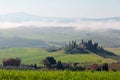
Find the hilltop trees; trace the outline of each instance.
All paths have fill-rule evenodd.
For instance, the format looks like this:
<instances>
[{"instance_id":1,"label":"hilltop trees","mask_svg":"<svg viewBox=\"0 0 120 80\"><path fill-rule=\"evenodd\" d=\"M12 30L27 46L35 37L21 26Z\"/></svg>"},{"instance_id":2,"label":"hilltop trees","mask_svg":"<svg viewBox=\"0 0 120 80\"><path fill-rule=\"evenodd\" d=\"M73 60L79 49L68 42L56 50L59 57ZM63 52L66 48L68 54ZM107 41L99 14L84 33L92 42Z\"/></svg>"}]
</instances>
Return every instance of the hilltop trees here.
<instances>
[{"instance_id":1,"label":"hilltop trees","mask_svg":"<svg viewBox=\"0 0 120 80\"><path fill-rule=\"evenodd\" d=\"M81 42L77 44L77 42L75 41L69 42L69 44L65 46L64 51L65 49L65 53L70 54L79 53L83 53L81 54L86 53L92 52L103 57L110 58L116 58L116 56L118 56L113 53L106 50L104 50L104 48L99 46L98 43L93 43L93 41L91 40L89 40L85 42L82 40Z\"/></svg>"},{"instance_id":2,"label":"hilltop trees","mask_svg":"<svg viewBox=\"0 0 120 80\"><path fill-rule=\"evenodd\" d=\"M92 51L94 51L98 49L98 43L94 43L93 45L92 40L87 41L89 42L84 42L82 39L81 43L77 44L76 41L69 42L69 43L65 48L65 52L68 53L87 53L87 50Z\"/></svg>"},{"instance_id":3,"label":"hilltop trees","mask_svg":"<svg viewBox=\"0 0 120 80\"><path fill-rule=\"evenodd\" d=\"M76 41L71 41L73 42L69 42L69 44L65 47L64 51L65 49L65 53L72 53L70 54L79 53L87 53L87 51L83 48L79 47L81 46L77 44Z\"/></svg>"},{"instance_id":4,"label":"hilltop trees","mask_svg":"<svg viewBox=\"0 0 120 80\"><path fill-rule=\"evenodd\" d=\"M86 46L88 50L93 51L97 51L95 50L99 49L98 43L93 43L92 40L87 41L89 42L85 42L87 43Z\"/></svg>"}]
</instances>

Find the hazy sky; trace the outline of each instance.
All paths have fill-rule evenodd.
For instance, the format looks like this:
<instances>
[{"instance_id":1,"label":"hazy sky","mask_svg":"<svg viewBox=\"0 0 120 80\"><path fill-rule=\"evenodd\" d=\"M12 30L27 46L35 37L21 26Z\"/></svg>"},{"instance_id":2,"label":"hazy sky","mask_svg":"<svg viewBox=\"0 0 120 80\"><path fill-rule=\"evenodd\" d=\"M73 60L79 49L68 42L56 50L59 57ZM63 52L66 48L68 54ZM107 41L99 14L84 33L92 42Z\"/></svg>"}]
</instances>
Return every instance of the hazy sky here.
<instances>
[{"instance_id":1,"label":"hazy sky","mask_svg":"<svg viewBox=\"0 0 120 80\"><path fill-rule=\"evenodd\" d=\"M5 14L17 12L23 12L37 15L41 16L58 17L116 17L120 16L120 0L0 0L0 14Z\"/></svg>"},{"instance_id":2,"label":"hazy sky","mask_svg":"<svg viewBox=\"0 0 120 80\"><path fill-rule=\"evenodd\" d=\"M3 14L7 14L11 13L22 12L31 14L36 15L47 17L79 17L96 18L113 17L120 17L120 0L0 0L0 15ZM30 26L32 25L41 27L42 26L55 26L55 27L59 26L63 27L74 26L77 28L75 29L89 29L93 30L100 29L118 29L120 30L120 28L119 28L120 22L116 22L112 21L114 22L83 22L65 23L47 22L25 22L21 23L13 22L0 22L0 29L12 28L22 26Z\"/></svg>"}]
</instances>

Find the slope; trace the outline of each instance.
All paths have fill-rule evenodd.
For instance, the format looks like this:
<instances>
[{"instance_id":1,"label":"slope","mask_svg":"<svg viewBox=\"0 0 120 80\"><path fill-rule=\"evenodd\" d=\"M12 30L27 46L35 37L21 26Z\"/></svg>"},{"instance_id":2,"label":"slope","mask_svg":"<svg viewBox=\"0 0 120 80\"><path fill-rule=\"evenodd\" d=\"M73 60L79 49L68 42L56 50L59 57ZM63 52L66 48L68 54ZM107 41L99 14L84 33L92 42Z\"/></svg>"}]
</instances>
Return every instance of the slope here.
<instances>
[{"instance_id":1,"label":"slope","mask_svg":"<svg viewBox=\"0 0 120 80\"><path fill-rule=\"evenodd\" d=\"M120 56L120 48L104 48L107 50L113 52L118 55Z\"/></svg>"},{"instance_id":2,"label":"slope","mask_svg":"<svg viewBox=\"0 0 120 80\"><path fill-rule=\"evenodd\" d=\"M0 50L0 61L1 63L3 59L6 58L11 58L18 57L22 59L22 63L25 64L33 64L35 63L40 64L40 60L43 59L48 56L52 56L57 60L59 60L63 62L88 62L97 63L110 62L114 62L116 61L108 58L104 58L94 54L95 53L85 54L64 54L64 51L60 50L62 51L54 52L47 52L46 50L38 48L8 48L10 49L6 49Z\"/></svg>"},{"instance_id":3,"label":"slope","mask_svg":"<svg viewBox=\"0 0 120 80\"><path fill-rule=\"evenodd\" d=\"M87 30L79 31L80 30L75 30L75 28L73 27L43 27L39 28L34 26L35 27L28 27L22 26L22 27L10 29L2 30L0 30L0 35L1 39L4 38L8 38L8 42L10 37L11 38L15 39L14 38L16 37L25 38L23 39L32 40L30 39L35 40L41 40L47 42L48 45L63 46L65 46L66 45L68 41L77 40L75 41L79 42L83 39L87 41L87 40L91 40L91 39L95 42L101 43L100 44L101 46L106 47L113 47L115 48L120 47L120 39L119 34L120 36L120 31L114 30L109 30L101 32L97 31L92 32ZM37 46L36 43L35 45ZM16 44L15 42L14 44Z\"/></svg>"}]
</instances>

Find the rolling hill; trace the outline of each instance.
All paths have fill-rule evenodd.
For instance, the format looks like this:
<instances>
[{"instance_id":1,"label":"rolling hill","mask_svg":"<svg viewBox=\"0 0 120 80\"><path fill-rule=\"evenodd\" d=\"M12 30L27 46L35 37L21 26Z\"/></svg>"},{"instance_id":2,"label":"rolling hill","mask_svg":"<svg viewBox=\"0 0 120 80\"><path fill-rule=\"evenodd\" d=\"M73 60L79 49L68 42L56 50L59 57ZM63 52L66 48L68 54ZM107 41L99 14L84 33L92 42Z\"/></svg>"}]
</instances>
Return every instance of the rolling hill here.
<instances>
[{"instance_id":1,"label":"rolling hill","mask_svg":"<svg viewBox=\"0 0 120 80\"><path fill-rule=\"evenodd\" d=\"M78 17L72 18L54 17L45 17L34 15L29 14L20 12L16 13L11 13L3 15L0 15L0 49L3 48L22 47L44 47L55 46L59 47L64 46L70 41L75 40L78 42L82 40L82 39L86 40L86 41L91 39L95 42L101 43L99 44L104 47L119 48L120 46L120 31L119 27L120 23L120 17L116 17L100 18L90 18ZM2 29L4 28L9 28L7 29ZM93 29L92 31L90 30ZM95 27L95 31L94 29Z\"/></svg>"},{"instance_id":2,"label":"rolling hill","mask_svg":"<svg viewBox=\"0 0 120 80\"><path fill-rule=\"evenodd\" d=\"M62 50L55 52L47 52L46 50L38 48L8 48L10 49L6 49L0 50L0 61L1 63L3 59L6 58L13 58L17 57L21 58L23 64L33 64L35 63L40 64L40 60L43 59L48 56L52 56L57 60L59 60L63 62L85 62L98 63L102 63L106 62L110 63L112 62L116 62L115 60L108 58L104 58L93 53L87 54L78 54L80 53L76 54L78 53L74 54L64 54L64 51Z\"/></svg>"},{"instance_id":3,"label":"rolling hill","mask_svg":"<svg viewBox=\"0 0 120 80\"><path fill-rule=\"evenodd\" d=\"M106 50L113 52L118 55L120 55L120 48L106 48Z\"/></svg>"},{"instance_id":4,"label":"rolling hill","mask_svg":"<svg viewBox=\"0 0 120 80\"><path fill-rule=\"evenodd\" d=\"M44 48L45 47L49 47L49 45L47 45L44 41L40 40L35 40L29 39L18 37L6 38L0 37L0 46L1 44L0 49L1 49L15 47L13 48L18 47L40 47Z\"/></svg>"},{"instance_id":5,"label":"rolling hill","mask_svg":"<svg viewBox=\"0 0 120 80\"><path fill-rule=\"evenodd\" d=\"M76 31L74 27L28 27L22 26L22 27L7 29L0 29L0 48L17 47L41 47L56 46L60 46L58 47L65 46L69 41L76 40L78 42L79 42L83 39L87 41L88 40L92 39L94 42L98 42L101 46L105 47L118 48L120 47L120 31L118 30L112 30L112 29L104 31L95 31L83 30L81 31L77 30ZM32 45L29 44L31 43ZM16 46L13 46L14 45Z\"/></svg>"}]
</instances>

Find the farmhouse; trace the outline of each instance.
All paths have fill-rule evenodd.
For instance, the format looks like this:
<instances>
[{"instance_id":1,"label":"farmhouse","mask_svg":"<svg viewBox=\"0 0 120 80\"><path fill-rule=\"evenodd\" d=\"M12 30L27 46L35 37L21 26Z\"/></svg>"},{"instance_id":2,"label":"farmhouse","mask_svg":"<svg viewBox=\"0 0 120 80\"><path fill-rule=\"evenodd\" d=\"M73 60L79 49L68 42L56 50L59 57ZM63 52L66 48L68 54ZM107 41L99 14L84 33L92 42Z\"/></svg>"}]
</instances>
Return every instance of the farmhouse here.
<instances>
[{"instance_id":1,"label":"farmhouse","mask_svg":"<svg viewBox=\"0 0 120 80\"><path fill-rule=\"evenodd\" d=\"M97 64L92 64L89 68L92 70L101 71L102 70L102 66Z\"/></svg>"}]
</instances>

